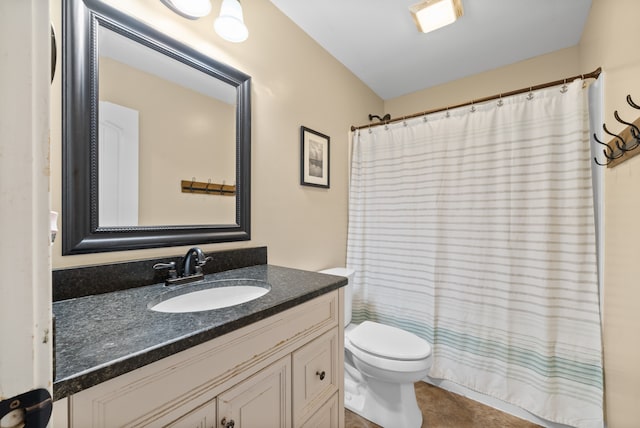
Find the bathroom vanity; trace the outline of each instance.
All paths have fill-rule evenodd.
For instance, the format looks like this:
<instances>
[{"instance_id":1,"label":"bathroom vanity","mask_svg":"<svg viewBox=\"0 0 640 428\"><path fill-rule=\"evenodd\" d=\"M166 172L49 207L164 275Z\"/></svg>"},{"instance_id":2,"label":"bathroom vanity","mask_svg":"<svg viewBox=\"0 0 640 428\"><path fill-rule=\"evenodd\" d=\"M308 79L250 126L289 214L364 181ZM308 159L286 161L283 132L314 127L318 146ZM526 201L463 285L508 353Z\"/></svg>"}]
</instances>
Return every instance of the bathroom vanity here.
<instances>
[{"instance_id":1,"label":"bathroom vanity","mask_svg":"<svg viewBox=\"0 0 640 428\"><path fill-rule=\"evenodd\" d=\"M343 288L346 278L266 265L266 249L246 250L254 255L215 253L211 264L198 263L207 281L243 281L269 284L268 294L234 306L196 312L168 313L150 309L168 289L153 266L176 267L181 259L171 258L53 271L54 355L54 427L190 426L207 427L343 427ZM105 2L96 0L66 0L62 2L63 53L63 179L62 251L64 255L250 240L251 219L251 76L201 52ZM135 180L124 180L131 189L129 196L114 195L126 202L125 220L115 221L101 210L117 206L102 196L109 193L99 186L113 180L100 174L119 169L102 166L100 124L110 120L107 103L140 111L139 131L132 132L138 145L156 153L171 153L171 163L161 168L143 157L127 166ZM199 112L213 128L194 141L190 136L192 117L185 107L195 105L191 92L211 95ZM223 184L206 183L199 193L195 177L185 186L182 179L192 177L192 171L217 171ZM145 85L149 93L124 87L123 82L134 82L134 76L154 85ZM161 70L184 70L180 77L162 75ZM169 122L173 130L188 130L177 137L164 131ZM225 179L233 184L233 195L223 195ZM158 109L156 99L162 99L174 109ZM175 189L180 182L180 191L155 192L149 189ZM177 111L185 112L186 122L177 121ZM125 132L117 144L127 147ZM156 200L136 196L160 194ZM153 111L170 114L169 118L153 115ZM184 85L188 81L195 85L185 92ZM127 58L115 56L126 49ZM176 92L186 101L177 103ZM198 286L196 282L175 287ZM153 99L151 109L144 108Z\"/></svg>"},{"instance_id":2,"label":"bathroom vanity","mask_svg":"<svg viewBox=\"0 0 640 428\"><path fill-rule=\"evenodd\" d=\"M265 281L271 285L269 293L255 300L233 307L193 313L164 313L148 310L148 302L167 290L163 283L55 302L57 371L54 387L54 427L186 426L251 428L278 427L342 427L344 423L343 370L343 294L344 278L267 265L259 265L207 275L207 280L243 278Z\"/></svg>"}]
</instances>

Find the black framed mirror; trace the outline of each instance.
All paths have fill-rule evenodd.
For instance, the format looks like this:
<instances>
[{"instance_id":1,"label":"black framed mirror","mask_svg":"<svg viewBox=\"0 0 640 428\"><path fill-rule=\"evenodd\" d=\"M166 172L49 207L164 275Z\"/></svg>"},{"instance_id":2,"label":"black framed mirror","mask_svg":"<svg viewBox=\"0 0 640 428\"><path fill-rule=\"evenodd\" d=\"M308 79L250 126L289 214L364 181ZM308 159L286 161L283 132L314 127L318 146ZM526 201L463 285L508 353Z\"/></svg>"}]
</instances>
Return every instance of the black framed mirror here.
<instances>
[{"instance_id":1,"label":"black framed mirror","mask_svg":"<svg viewBox=\"0 0 640 428\"><path fill-rule=\"evenodd\" d=\"M63 0L63 160L62 197L63 255L246 240L250 240L250 165L251 133L250 76L215 60L98 0Z\"/></svg>"}]
</instances>

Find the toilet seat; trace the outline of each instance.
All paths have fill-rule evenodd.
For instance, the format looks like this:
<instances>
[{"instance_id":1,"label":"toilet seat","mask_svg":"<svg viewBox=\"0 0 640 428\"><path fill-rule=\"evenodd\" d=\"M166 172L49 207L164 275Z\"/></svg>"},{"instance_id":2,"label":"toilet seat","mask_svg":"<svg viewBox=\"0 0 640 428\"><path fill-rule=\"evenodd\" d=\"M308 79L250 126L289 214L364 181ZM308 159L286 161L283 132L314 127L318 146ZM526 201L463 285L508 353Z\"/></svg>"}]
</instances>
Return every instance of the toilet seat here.
<instances>
[{"instance_id":1,"label":"toilet seat","mask_svg":"<svg viewBox=\"0 0 640 428\"><path fill-rule=\"evenodd\" d=\"M427 359L431 353L431 347L428 342L409 332L390 326L370 321L366 321L346 333L345 338L345 347L356 357L366 363L381 369L400 372L411 372L425 370L428 366Z\"/></svg>"},{"instance_id":2,"label":"toilet seat","mask_svg":"<svg viewBox=\"0 0 640 428\"><path fill-rule=\"evenodd\" d=\"M353 345L368 353L376 355L385 358L390 358L400 360L420 360L428 357L431 353L431 347L428 342L413 334L404 330L391 326L369 321L365 321L349 332L349 338Z\"/></svg>"}]
</instances>

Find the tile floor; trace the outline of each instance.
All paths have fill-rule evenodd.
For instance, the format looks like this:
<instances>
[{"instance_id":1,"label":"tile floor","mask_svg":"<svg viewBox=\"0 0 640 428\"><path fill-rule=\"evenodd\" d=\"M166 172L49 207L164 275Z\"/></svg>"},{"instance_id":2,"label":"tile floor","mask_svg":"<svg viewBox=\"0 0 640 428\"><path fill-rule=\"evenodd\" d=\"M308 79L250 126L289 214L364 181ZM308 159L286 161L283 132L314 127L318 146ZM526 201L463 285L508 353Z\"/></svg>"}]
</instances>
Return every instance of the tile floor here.
<instances>
[{"instance_id":1,"label":"tile floor","mask_svg":"<svg viewBox=\"0 0 640 428\"><path fill-rule=\"evenodd\" d=\"M464 397L433 386L423 382L416 382L416 392L418 403L423 415L423 428L529 428L540 427L535 424L505 413ZM347 410L345 422L346 428L379 428L379 426Z\"/></svg>"}]
</instances>

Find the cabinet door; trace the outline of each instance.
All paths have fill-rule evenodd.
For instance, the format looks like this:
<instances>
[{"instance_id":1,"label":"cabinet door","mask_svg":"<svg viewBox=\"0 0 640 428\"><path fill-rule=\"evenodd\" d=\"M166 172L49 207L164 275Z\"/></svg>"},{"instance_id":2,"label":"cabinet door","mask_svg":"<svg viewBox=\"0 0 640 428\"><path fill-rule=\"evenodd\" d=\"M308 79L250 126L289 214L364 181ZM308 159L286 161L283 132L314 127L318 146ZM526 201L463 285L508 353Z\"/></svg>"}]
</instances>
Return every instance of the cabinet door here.
<instances>
[{"instance_id":1,"label":"cabinet door","mask_svg":"<svg viewBox=\"0 0 640 428\"><path fill-rule=\"evenodd\" d=\"M248 428L291 428L291 369L290 356L286 356L248 379L223 393L218 396L218 418L220 422L219 427Z\"/></svg>"},{"instance_id":2,"label":"cabinet door","mask_svg":"<svg viewBox=\"0 0 640 428\"><path fill-rule=\"evenodd\" d=\"M295 351L292 355L293 367L293 411L294 425L298 426L306 420L338 390L339 371L343 369L337 366L339 348L337 328L331 330Z\"/></svg>"},{"instance_id":3,"label":"cabinet door","mask_svg":"<svg viewBox=\"0 0 640 428\"><path fill-rule=\"evenodd\" d=\"M339 420L339 416L338 393L336 393L307 420L299 428L338 428Z\"/></svg>"},{"instance_id":4,"label":"cabinet door","mask_svg":"<svg viewBox=\"0 0 640 428\"><path fill-rule=\"evenodd\" d=\"M206 403L199 407L190 411L167 424L153 424L157 426L162 426L166 428L217 428L216 407L216 399Z\"/></svg>"}]
</instances>

